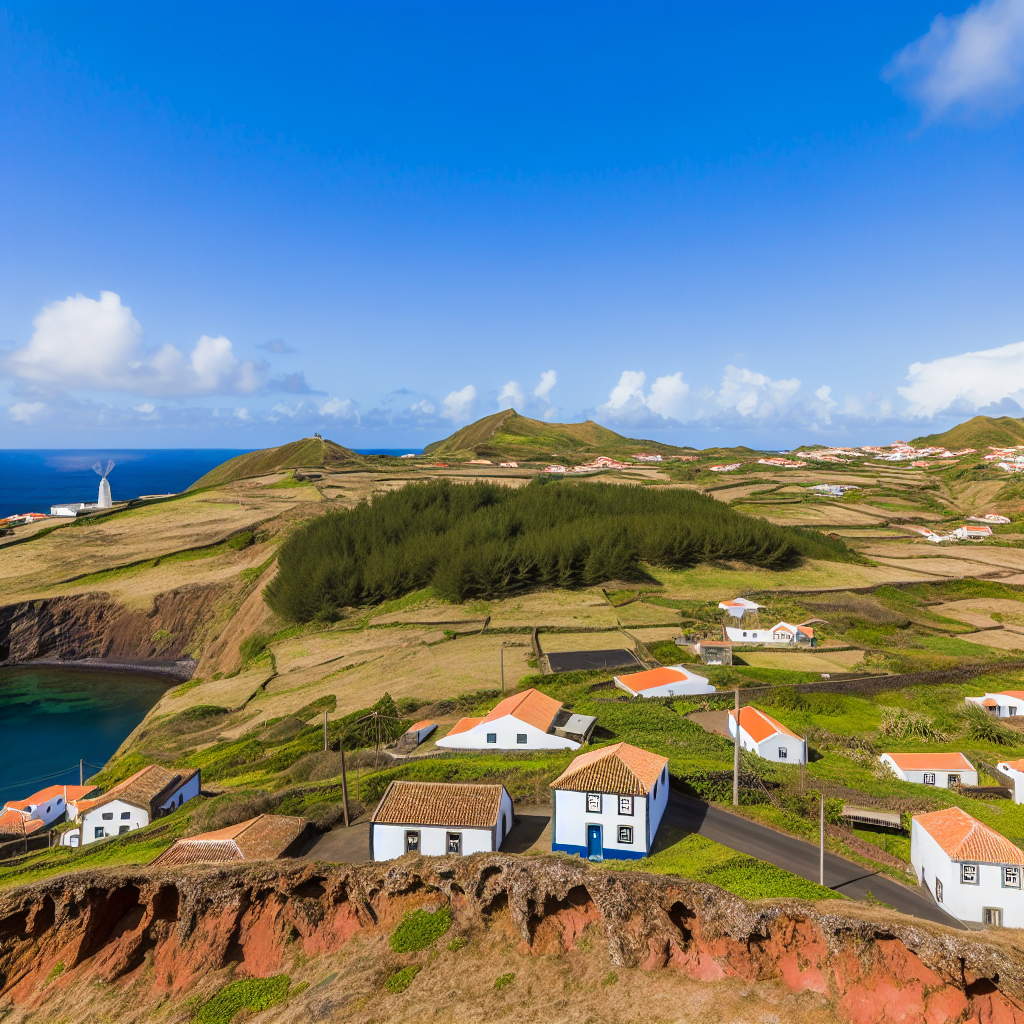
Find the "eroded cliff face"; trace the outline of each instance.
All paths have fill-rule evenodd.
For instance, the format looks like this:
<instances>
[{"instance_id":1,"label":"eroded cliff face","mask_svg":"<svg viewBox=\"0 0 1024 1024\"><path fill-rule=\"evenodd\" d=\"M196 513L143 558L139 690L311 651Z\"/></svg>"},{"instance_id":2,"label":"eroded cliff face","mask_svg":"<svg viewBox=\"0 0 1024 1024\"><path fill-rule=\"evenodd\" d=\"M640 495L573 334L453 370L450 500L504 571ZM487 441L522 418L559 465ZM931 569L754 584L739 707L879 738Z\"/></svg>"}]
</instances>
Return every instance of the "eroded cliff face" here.
<instances>
[{"instance_id":1,"label":"eroded cliff face","mask_svg":"<svg viewBox=\"0 0 1024 1024\"><path fill-rule=\"evenodd\" d=\"M175 872L106 872L69 875L0 895L0 1017L6 1021L56 1020L71 1012L80 1021L83 1000L122 1021L186 1018L180 1008L190 994L213 992L231 977L264 977L283 972L321 981L281 1010L267 1010L261 1020L422 1020L431 974L455 954L424 953L419 1004L382 994L380 974L395 969L395 957L384 941L409 909L451 907L455 921L452 932L489 945L474 971L513 957L521 986L538 980L517 1018L567 1021L582 1011L550 991L551 964L568 963L579 987L587 971L616 969L644 981L636 989L649 995L621 1005L598 989L586 1013L591 1020L705 1019L710 1005L717 1021L758 1019L732 1015L738 987L775 1005L774 1020L838 1020L863 1024L982 1022L1024 1024L1024 954L1018 942L921 924L882 910L870 921L865 909L841 903L748 903L711 886L658 876L606 872L567 859L496 856L402 860L388 865L271 864ZM448 1016L432 1003L428 1016L435 1019L494 1020L510 1011L488 1005L498 997L489 981L473 1001L460 1003L460 986L474 984L467 966L463 978L437 980L434 998L447 998ZM360 965L345 952L361 949ZM703 999L700 1015L690 1012Z\"/></svg>"},{"instance_id":2,"label":"eroded cliff face","mask_svg":"<svg viewBox=\"0 0 1024 1024\"><path fill-rule=\"evenodd\" d=\"M216 607L225 590L222 584L187 586L156 595L149 609L130 609L102 592L36 600L0 607L0 662L23 662L39 658L50 658L70 661L97 658L115 662L145 661L170 664L184 657L193 647L215 615Z\"/></svg>"}]
</instances>

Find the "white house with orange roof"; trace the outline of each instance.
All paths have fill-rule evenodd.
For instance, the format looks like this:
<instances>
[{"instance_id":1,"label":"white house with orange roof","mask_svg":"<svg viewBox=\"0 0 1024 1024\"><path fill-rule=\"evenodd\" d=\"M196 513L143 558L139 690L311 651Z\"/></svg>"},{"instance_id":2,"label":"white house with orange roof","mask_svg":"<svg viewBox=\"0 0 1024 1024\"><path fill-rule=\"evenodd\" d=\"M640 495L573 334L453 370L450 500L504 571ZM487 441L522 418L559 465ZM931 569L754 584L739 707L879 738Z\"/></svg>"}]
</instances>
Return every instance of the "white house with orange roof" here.
<instances>
[{"instance_id":1,"label":"white house with orange roof","mask_svg":"<svg viewBox=\"0 0 1024 1024\"><path fill-rule=\"evenodd\" d=\"M739 713L740 747L753 752L764 758L778 763L802 765L806 763L806 741L791 730L764 712L750 706L741 708ZM736 737L737 721L737 712L733 709L729 714L729 728L731 736Z\"/></svg>"},{"instance_id":2,"label":"white house with orange roof","mask_svg":"<svg viewBox=\"0 0 1024 1024\"><path fill-rule=\"evenodd\" d=\"M723 628L725 635L724 639L736 644L788 646L807 644L814 646L814 630L811 626L791 624L783 620L766 629L757 629L726 626Z\"/></svg>"},{"instance_id":3,"label":"white house with orange roof","mask_svg":"<svg viewBox=\"0 0 1024 1024\"><path fill-rule=\"evenodd\" d=\"M1004 837L956 806L913 816L911 833L911 861L920 882L946 911L961 921L991 926L1024 927L1024 892L1021 887L1024 870L1024 851Z\"/></svg>"},{"instance_id":4,"label":"white house with orange roof","mask_svg":"<svg viewBox=\"0 0 1024 1024\"><path fill-rule=\"evenodd\" d=\"M532 688L504 699L486 716L462 719L442 738L436 741L436 747L455 749L576 749L588 742L597 718L573 714L564 709L563 704L538 690Z\"/></svg>"},{"instance_id":5,"label":"white house with orange roof","mask_svg":"<svg viewBox=\"0 0 1024 1024\"><path fill-rule=\"evenodd\" d=\"M967 524L957 528L952 531L952 536L960 540L969 540L980 541L988 537L994 535L990 525Z\"/></svg>"},{"instance_id":6,"label":"white house with orange roof","mask_svg":"<svg viewBox=\"0 0 1024 1024\"><path fill-rule=\"evenodd\" d=\"M967 703L977 704L993 715L999 717L1010 717L1024 713L1024 691L1016 690L987 693L977 697L965 697Z\"/></svg>"},{"instance_id":7,"label":"white house with orange roof","mask_svg":"<svg viewBox=\"0 0 1024 1024\"><path fill-rule=\"evenodd\" d=\"M884 753L880 755L879 761L888 766L897 777L905 781L944 788L959 785L978 786L978 774L976 769L963 753L929 753Z\"/></svg>"},{"instance_id":8,"label":"white house with orange roof","mask_svg":"<svg viewBox=\"0 0 1024 1024\"><path fill-rule=\"evenodd\" d=\"M28 821L40 821L42 826L65 820L68 803L81 799L95 791L97 787L89 785L75 786L53 785L38 791L23 801L7 801L4 806L4 811L12 810L19 813Z\"/></svg>"},{"instance_id":9,"label":"white house with orange roof","mask_svg":"<svg viewBox=\"0 0 1024 1024\"><path fill-rule=\"evenodd\" d=\"M625 742L580 754L550 786L553 794L552 829L552 851L574 854L592 860L641 858L649 854L667 803L669 790L668 759Z\"/></svg>"},{"instance_id":10,"label":"white house with orange roof","mask_svg":"<svg viewBox=\"0 0 1024 1024\"><path fill-rule=\"evenodd\" d=\"M706 677L701 676L681 665L673 665L621 676L614 677L614 685L631 696L650 697L670 697L717 693Z\"/></svg>"},{"instance_id":11,"label":"white house with orange roof","mask_svg":"<svg viewBox=\"0 0 1024 1024\"><path fill-rule=\"evenodd\" d=\"M1001 772L1010 777L1014 784L1014 801L1018 804L1024 803L1024 759L1019 759L1014 761L1003 761L998 763L997 767Z\"/></svg>"}]
</instances>

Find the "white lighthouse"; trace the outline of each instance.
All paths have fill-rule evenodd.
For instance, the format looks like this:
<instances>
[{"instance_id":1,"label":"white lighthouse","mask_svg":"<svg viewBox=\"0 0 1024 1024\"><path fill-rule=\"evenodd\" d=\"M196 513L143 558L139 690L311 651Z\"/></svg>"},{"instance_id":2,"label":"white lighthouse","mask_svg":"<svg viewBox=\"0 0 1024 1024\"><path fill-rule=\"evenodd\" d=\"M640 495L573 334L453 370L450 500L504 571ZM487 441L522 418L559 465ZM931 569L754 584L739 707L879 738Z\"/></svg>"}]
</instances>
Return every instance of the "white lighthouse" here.
<instances>
[{"instance_id":1,"label":"white lighthouse","mask_svg":"<svg viewBox=\"0 0 1024 1024\"><path fill-rule=\"evenodd\" d=\"M103 470L101 463L97 462L93 467L94 471L101 476L99 487L97 503L98 508L112 508L112 501L110 485L107 477L116 464L112 460L108 460L107 465L105 470Z\"/></svg>"}]
</instances>

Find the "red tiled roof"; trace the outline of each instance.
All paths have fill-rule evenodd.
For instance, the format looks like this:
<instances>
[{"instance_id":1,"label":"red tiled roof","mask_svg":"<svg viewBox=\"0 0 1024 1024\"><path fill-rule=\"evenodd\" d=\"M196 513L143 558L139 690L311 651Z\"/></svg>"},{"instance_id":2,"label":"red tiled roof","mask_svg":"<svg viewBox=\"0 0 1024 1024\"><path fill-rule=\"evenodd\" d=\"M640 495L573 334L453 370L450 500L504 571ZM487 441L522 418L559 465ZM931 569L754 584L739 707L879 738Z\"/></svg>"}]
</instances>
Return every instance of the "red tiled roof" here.
<instances>
[{"instance_id":1,"label":"red tiled roof","mask_svg":"<svg viewBox=\"0 0 1024 1024\"><path fill-rule=\"evenodd\" d=\"M598 792L628 795L646 795L653 786L668 761L666 757L621 742L614 745L587 752L576 757L556 780L550 784L550 788L583 792Z\"/></svg>"},{"instance_id":2,"label":"red tiled roof","mask_svg":"<svg viewBox=\"0 0 1024 1024\"><path fill-rule=\"evenodd\" d=\"M562 707L562 703L538 690L531 688L521 693L515 694L503 700L482 719L485 723L510 715L546 733L553 720Z\"/></svg>"},{"instance_id":3,"label":"red tiled roof","mask_svg":"<svg viewBox=\"0 0 1024 1024\"><path fill-rule=\"evenodd\" d=\"M1010 769L1023 772L1024 772L1024 759L1018 759L1018 760L999 763L1004 764Z\"/></svg>"},{"instance_id":4,"label":"red tiled roof","mask_svg":"<svg viewBox=\"0 0 1024 1024\"><path fill-rule=\"evenodd\" d=\"M31 795L23 801L7 801L4 806L15 808L26 809L30 806L39 806L59 796L65 797L67 801L77 800L94 791L97 787L89 785L73 786L54 785L45 788Z\"/></svg>"},{"instance_id":5,"label":"red tiled roof","mask_svg":"<svg viewBox=\"0 0 1024 1024\"><path fill-rule=\"evenodd\" d=\"M423 720L412 725L407 731L410 732L418 731L436 724L430 720Z\"/></svg>"},{"instance_id":6,"label":"red tiled roof","mask_svg":"<svg viewBox=\"0 0 1024 1024\"><path fill-rule=\"evenodd\" d=\"M686 682L689 678L689 673L675 668L664 667L654 669L616 678L625 686L635 692L639 692L673 683Z\"/></svg>"},{"instance_id":7,"label":"red tiled roof","mask_svg":"<svg viewBox=\"0 0 1024 1024\"><path fill-rule=\"evenodd\" d=\"M740 709L740 725L755 742L759 743L773 735L780 733L798 739L803 739L782 724L762 711L748 706ZM732 710L728 713L735 720L736 711Z\"/></svg>"},{"instance_id":8,"label":"red tiled roof","mask_svg":"<svg viewBox=\"0 0 1024 1024\"><path fill-rule=\"evenodd\" d=\"M223 829L180 839L151 862L167 866L177 866L197 863L219 863L233 861L271 860L282 856L306 828L308 821L301 817L269 814L262 815Z\"/></svg>"},{"instance_id":9,"label":"red tiled roof","mask_svg":"<svg viewBox=\"0 0 1024 1024\"><path fill-rule=\"evenodd\" d=\"M901 770L927 770L931 769L944 770L976 770L963 753L956 753L886 753L882 756L888 756Z\"/></svg>"},{"instance_id":10,"label":"red tiled roof","mask_svg":"<svg viewBox=\"0 0 1024 1024\"><path fill-rule=\"evenodd\" d=\"M1018 690L1012 690L1008 691L1002 691L996 696L1003 696L1015 699L1024 700L1024 691Z\"/></svg>"},{"instance_id":11,"label":"red tiled roof","mask_svg":"<svg viewBox=\"0 0 1024 1024\"><path fill-rule=\"evenodd\" d=\"M917 815L913 819L932 837L952 860L1004 864L1024 865L1024 851L1004 837L957 807L953 807Z\"/></svg>"},{"instance_id":12,"label":"red tiled roof","mask_svg":"<svg viewBox=\"0 0 1024 1024\"><path fill-rule=\"evenodd\" d=\"M455 735L466 732L485 720L484 717L478 717L474 718L462 718L445 734L449 737Z\"/></svg>"},{"instance_id":13,"label":"red tiled roof","mask_svg":"<svg viewBox=\"0 0 1024 1024\"><path fill-rule=\"evenodd\" d=\"M507 792L501 784L483 784L405 781L395 780L390 783L370 820L375 823L468 828L491 828L497 824L503 795Z\"/></svg>"}]
</instances>

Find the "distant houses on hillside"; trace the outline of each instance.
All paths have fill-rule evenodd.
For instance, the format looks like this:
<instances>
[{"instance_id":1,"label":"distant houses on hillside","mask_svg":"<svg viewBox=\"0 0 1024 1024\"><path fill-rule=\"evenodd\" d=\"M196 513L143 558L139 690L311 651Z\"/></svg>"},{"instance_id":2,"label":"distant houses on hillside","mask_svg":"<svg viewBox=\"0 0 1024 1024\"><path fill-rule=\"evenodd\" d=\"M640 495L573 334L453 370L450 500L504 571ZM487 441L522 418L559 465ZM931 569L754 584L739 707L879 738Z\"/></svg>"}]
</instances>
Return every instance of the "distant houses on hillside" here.
<instances>
[{"instance_id":1,"label":"distant houses on hillside","mask_svg":"<svg viewBox=\"0 0 1024 1024\"><path fill-rule=\"evenodd\" d=\"M980 696L964 698L967 704L975 704L996 717L1011 717L1020 714L1024 714L1024 691L1018 690L986 693Z\"/></svg>"},{"instance_id":2,"label":"distant houses on hillside","mask_svg":"<svg viewBox=\"0 0 1024 1024\"><path fill-rule=\"evenodd\" d=\"M886 766L899 778L905 781L945 788L959 785L978 786L978 773L972 763L961 753L925 752L927 753L884 753L880 755L879 761Z\"/></svg>"}]
</instances>

